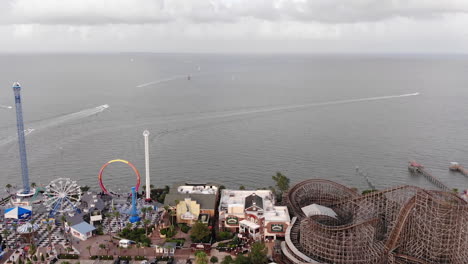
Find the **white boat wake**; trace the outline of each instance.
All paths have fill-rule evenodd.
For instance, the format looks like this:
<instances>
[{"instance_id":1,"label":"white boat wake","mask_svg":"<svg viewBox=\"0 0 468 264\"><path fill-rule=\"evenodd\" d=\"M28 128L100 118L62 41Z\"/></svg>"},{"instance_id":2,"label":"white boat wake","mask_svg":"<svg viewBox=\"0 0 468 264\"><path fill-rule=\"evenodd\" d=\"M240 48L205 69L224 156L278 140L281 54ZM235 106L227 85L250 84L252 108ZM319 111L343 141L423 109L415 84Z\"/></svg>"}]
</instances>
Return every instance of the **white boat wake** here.
<instances>
[{"instance_id":1,"label":"white boat wake","mask_svg":"<svg viewBox=\"0 0 468 264\"><path fill-rule=\"evenodd\" d=\"M0 108L5 109L11 109L14 107L5 105L0 105Z\"/></svg>"},{"instance_id":2,"label":"white boat wake","mask_svg":"<svg viewBox=\"0 0 468 264\"><path fill-rule=\"evenodd\" d=\"M106 104L100 106L87 109L77 112L60 116L33 123L32 126L35 128L29 128L24 130L26 136L36 131L38 131L64 123L84 118L100 113L110 107ZM0 146L2 146L13 142L17 140L17 136L9 136L0 140Z\"/></svg>"},{"instance_id":3,"label":"white boat wake","mask_svg":"<svg viewBox=\"0 0 468 264\"><path fill-rule=\"evenodd\" d=\"M275 112L280 111L295 110L299 110L305 108L311 107L332 105L352 103L372 101L393 99L407 97L416 96L420 94L417 92L415 93L404 94L398 95L394 95L374 97L363 98L340 100L330 101L324 102L320 102L307 104L293 105L277 107L257 109L240 111L233 112L223 113L216 115L203 116L191 118L190 120L198 120L218 118L233 117L252 114L257 114Z\"/></svg>"}]
</instances>

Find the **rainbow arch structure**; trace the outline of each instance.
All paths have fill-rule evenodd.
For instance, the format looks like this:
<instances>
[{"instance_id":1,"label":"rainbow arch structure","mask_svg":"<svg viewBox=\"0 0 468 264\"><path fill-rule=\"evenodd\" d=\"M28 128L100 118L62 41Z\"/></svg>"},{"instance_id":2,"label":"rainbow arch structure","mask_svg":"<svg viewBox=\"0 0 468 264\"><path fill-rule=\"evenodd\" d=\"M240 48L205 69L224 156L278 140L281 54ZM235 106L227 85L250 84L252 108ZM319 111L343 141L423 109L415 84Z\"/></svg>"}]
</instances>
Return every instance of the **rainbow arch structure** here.
<instances>
[{"instance_id":1,"label":"rainbow arch structure","mask_svg":"<svg viewBox=\"0 0 468 264\"><path fill-rule=\"evenodd\" d=\"M109 165L116 162L122 163L126 164L131 167L134 172L136 176L136 182L135 189L137 193L140 185L140 179L141 177L139 172L135 166L130 162L126 160L120 159L113 159L115 160L111 160L104 164L101 168L98 175L98 180L100 187L105 194L107 194L111 195L111 194L106 188L103 183L102 176L105 168Z\"/></svg>"}]
</instances>

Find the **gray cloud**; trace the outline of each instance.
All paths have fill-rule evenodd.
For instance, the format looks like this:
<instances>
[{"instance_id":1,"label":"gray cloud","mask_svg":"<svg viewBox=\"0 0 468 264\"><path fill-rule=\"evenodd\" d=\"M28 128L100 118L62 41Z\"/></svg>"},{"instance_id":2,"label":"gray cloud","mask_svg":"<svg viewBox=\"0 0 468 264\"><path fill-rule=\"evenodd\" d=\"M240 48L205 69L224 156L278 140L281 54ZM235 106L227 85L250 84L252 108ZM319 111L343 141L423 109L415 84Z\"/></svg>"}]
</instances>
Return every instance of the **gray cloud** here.
<instances>
[{"instance_id":1,"label":"gray cloud","mask_svg":"<svg viewBox=\"0 0 468 264\"><path fill-rule=\"evenodd\" d=\"M315 22L334 24L379 21L399 17L415 19L424 19L437 17L448 14L468 13L468 1L464 0L213 0L209 1L199 0L6 0L0 2L0 24L49 24L78 25L121 24L155 24L168 23L176 21L187 21L193 23L235 23L242 19L251 18L269 21L292 21Z\"/></svg>"}]
</instances>

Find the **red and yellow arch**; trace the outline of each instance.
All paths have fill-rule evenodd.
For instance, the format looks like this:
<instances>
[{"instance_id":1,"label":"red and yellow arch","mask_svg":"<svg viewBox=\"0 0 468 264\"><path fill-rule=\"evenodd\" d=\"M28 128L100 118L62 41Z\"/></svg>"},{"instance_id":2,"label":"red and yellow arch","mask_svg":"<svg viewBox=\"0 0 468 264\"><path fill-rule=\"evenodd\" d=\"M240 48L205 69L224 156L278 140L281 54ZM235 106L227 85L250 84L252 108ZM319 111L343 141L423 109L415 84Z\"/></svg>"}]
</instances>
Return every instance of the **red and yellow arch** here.
<instances>
[{"instance_id":1,"label":"red and yellow arch","mask_svg":"<svg viewBox=\"0 0 468 264\"><path fill-rule=\"evenodd\" d=\"M102 166L99 172L98 177L99 184L102 190L105 194L110 194L108 190L105 187L102 180L102 176L105 168L109 165L116 162L123 163L129 165L133 170L137 178L136 184L135 187L137 193L140 185L140 174L136 167L131 163L128 161L121 159L116 159L114 160L109 161Z\"/></svg>"}]
</instances>

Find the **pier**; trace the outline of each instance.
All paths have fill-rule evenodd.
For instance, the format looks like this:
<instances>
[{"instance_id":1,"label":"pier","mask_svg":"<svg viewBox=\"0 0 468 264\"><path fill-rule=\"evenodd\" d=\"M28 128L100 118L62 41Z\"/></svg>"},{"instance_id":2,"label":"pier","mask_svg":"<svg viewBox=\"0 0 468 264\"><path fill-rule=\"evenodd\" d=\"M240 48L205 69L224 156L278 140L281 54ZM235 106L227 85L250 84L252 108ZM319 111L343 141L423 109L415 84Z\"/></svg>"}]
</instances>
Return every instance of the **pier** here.
<instances>
[{"instance_id":1,"label":"pier","mask_svg":"<svg viewBox=\"0 0 468 264\"><path fill-rule=\"evenodd\" d=\"M428 180L441 189L443 189L445 191L450 191L451 189L444 184L437 178L427 171L424 167L424 166L414 161L410 161L412 162L409 162L408 169L411 173L416 174L421 174L427 178Z\"/></svg>"},{"instance_id":2,"label":"pier","mask_svg":"<svg viewBox=\"0 0 468 264\"><path fill-rule=\"evenodd\" d=\"M465 176L468 176L468 170L467 170L462 166L458 163L456 162L451 162L449 168L450 171L459 172Z\"/></svg>"}]
</instances>

